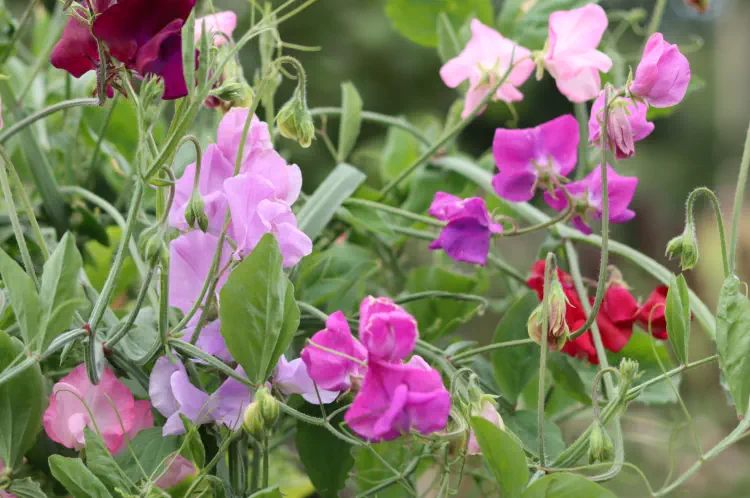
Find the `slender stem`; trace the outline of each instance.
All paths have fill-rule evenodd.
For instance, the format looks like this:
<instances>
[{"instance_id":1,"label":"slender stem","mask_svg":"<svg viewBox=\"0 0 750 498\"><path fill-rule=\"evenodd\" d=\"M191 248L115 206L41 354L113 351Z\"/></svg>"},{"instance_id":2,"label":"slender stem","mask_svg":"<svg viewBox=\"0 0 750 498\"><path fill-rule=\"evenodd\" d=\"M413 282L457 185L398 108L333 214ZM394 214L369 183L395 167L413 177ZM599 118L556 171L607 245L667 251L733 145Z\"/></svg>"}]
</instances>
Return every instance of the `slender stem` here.
<instances>
[{"instance_id":1,"label":"slender stem","mask_svg":"<svg viewBox=\"0 0 750 498\"><path fill-rule=\"evenodd\" d=\"M417 469L422 459L422 455L411 460L404 470L400 473L381 482L377 485L364 492L357 495L356 498L366 498L377 494L391 486L411 476Z\"/></svg>"},{"instance_id":2,"label":"slender stem","mask_svg":"<svg viewBox=\"0 0 750 498\"><path fill-rule=\"evenodd\" d=\"M488 261L498 268L502 272L519 282L525 285L526 283L526 277L519 272L513 267L506 262L498 256L492 253L488 253Z\"/></svg>"},{"instance_id":3,"label":"slender stem","mask_svg":"<svg viewBox=\"0 0 750 498\"><path fill-rule=\"evenodd\" d=\"M581 180L587 172L588 168L588 129L589 115L587 105L586 103L576 103L574 106L575 110L575 114L579 127L579 137L578 162L576 170L576 180Z\"/></svg>"},{"instance_id":4,"label":"slender stem","mask_svg":"<svg viewBox=\"0 0 750 498\"><path fill-rule=\"evenodd\" d=\"M483 353L505 348L531 344L531 343L535 342L531 339L518 339L520 340L515 340L497 343L471 349L460 353L449 358L453 362L455 363L460 361Z\"/></svg>"},{"instance_id":5,"label":"slender stem","mask_svg":"<svg viewBox=\"0 0 750 498\"><path fill-rule=\"evenodd\" d=\"M548 228L565 221L570 217L574 210L573 200L567 190L563 189L563 192L568 200L568 207L556 216L536 225L531 226L518 229L517 228L510 232L503 232L499 235L503 237L511 237L524 235Z\"/></svg>"},{"instance_id":6,"label":"slender stem","mask_svg":"<svg viewBox=\"0 0 750 498\"><path fill-rule=\"evenodd\" d=\"M661 24L666 6L667 4L667 0L656 0L654 8L651 19L647 28L646 36L646 40L652 35L657 32Z\"/></svg>"},{"instance_id":7,"label":"slender stem","mask_svg":"<svg viewBox=\"0 0 750 498\"><path fill-rule=\"evenodd\" d=\"M748 130L739 172L735 194L732 218L732 228L729 249L729 264L730 274L736 266L736 253L739 235L740 220L744 202L744 192L748 177L748 173L750 169L750 126Z\"/></svg>"},{"instance_id":8,"label":"slender stem","mask_svg":"<svg viewBox=\"0 0 750 498\"><path fill-rule=\"evenodd\" d=\"M0 135L0 144L4 144L7 140L37 121L57 112L63 110L74 107L83 106L98 106L98 99L86 98L80 98L57 103L41 110L19 121L10 127Z\"/></svg>"},{"instance_id":9,"label":"slender stem","mask_svg":"<svg viewBox=\"0 0 750 498\"><path fill-rule=\"evenodd\" d=\"M628 392L628 398L632 398L636 396L645 389L651 386L659 383L665 380L665 379L679 374L686 370L701 366L718 360L718 355L713 355L691 363L683 364L661 375L648 380L632 388Z\"/></svg>"},{"instance_id":10,"label":"slender stem","mask_svg":"<svg viewBox=\"0 0 750 498\"><path fill-rule=\"evenodd\" d=\"M109 351L118 343L127 335L135 322L150 287L150 284L156 270L156 265L152 265L142 283L133 308L129 314L125 324L109 339L106 342L105 346Z\"/></svg>"},{"instance_id":11,"label":"slender stem","mask_svg":"<svg viewBox=\"0 0 750 498\"><path fill-rule=\"evenodd\" d=\"M422 223L439 227L444 227L446 223L437 219L411 212L406 210L376 202L363 199L350 198L344 202L344 206L350 205L366 207L385 212L413 220Z\"/></svg>"},{"instance_id":12,"label":"slender stem","mask_svg":"<svg viewBox=\"0 0 750 498\"><path fill-rule=\"evenodd\" d=\"M540 361L538 379L537 427L538 435L538 449L540 465L542 466L546 465L544 433L545 409L545 389L548 340L550 300L550 288L552 280L555 263L555 255L549 252L546 257L543 288L542 311L542 328L540 350Z\"/></svg>"},{"instance_id":13,"label":"slender stem","mask_svg":"<svg viewBox=\"0 0 750 498\"><path fill-rule=\"evenodd\" d=\"M74 329L55 338L41 355L37 356L30 355L25 352L21 353L12 363L13 366L7 368L0 373L0 386L12 379L34 365L48 358L53 354L64 347L68 344L86 335L86 332L82 329ZM18 363L15 362L23 357L23 359Z\"/></svg>"},{"instance_id":14,"label":"slender stem","mask_svg":"<svg viewBox=\"0 0 750 498\"><path fill-rule=\"evenodd\" d=\"M692 191L687 200L686 217L686 227L692 231L694 225L693 218L693 206L696 199L701 193L710 199L717 220L721 249L722 260L724 272L724 278L730 277L730 269L727 254L727 249L725 237L725 230L719 201L713 191L705 187L699 187Z\"/></svg>"},{"instance_id":15,"label":"slender stem","mask_svg":"<svg viewBox=\"0 0 750 498\"><path fill-rule=\"evenodd\" d=\"M378 123L387 126L392 126L406 131L427 145L431 145L431 140L416 127L405 120L374 112L364 111L360 114L363 120ZM310 109L310 115L315 116L341 115L343 109L334 107L323 107Z\"/></svg>"},{"instance_id":16,"label":"slender stem","mask_svg":"<svg viewBox=\"0 0 750 498\"><path fill-rule=\"evenodd\" d=\"M307 303L301 301L297 301L297 304L300 309L301 310L315 316L325 323L328 319L328 315L322 311L315 307Z\"/></svg>"},{"instance_id":17,"label":"slender stem","mask_svg":"<svg viewBox=\"0 0 750 498\"><path fill-rule=\"evenodd\" d=\"M13 168L8 160L7 155L3 152L2 158L4 163L0 169L0 186L5 199L8 213L11 223L13 232L20 250L23 263L27 273L38 289L39 285L36 275L33 263L23 232L13 198L7 171Z\"/></svg>"},{"instance_id":18,"label":"slender stem","mask_svg":"<svg viewBox=\"0 0 750 498\"><path fill-rule=\"evenodd\" d=\"M269 481L269 470L270 454L268 440L269 442L268 434L264 432L263 449L263 471L262 478L261 489L268 487Z\"/></svg>"},{"instance_id":19,"label":"slender stem","mask_svg":"<svg viewBox=\"0 0 750 498\"><path fill-rule=\"evenodd\" d=\"M426 291L407 295L395 299L394 302L400 305L416 301L427 299L448 299L462 301L471 301L479 303L482 311L486 310L489 304L487 300L483 297L478 295L440 291Z\"/></svg>"}]
</instances>

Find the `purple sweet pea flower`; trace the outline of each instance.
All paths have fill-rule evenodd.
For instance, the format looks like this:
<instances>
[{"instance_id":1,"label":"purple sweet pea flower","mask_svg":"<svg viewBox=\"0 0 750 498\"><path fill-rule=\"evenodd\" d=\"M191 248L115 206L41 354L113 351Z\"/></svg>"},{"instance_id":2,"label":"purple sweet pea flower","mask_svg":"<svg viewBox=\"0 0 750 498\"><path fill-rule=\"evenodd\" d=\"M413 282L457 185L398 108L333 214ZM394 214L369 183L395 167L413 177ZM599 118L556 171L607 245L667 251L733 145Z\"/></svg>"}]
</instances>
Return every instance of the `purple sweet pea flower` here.
<instances>
[{"instance_id":1,"label":"purple sweet pea flower","mask_svg":"<svg viewBox=\"0 0 750 498\"><path fill-rule=\"evenodd\" d=\"M661 33L655 33L649 39L646 45L642 59L637 68L635 78L630 87L630 92L635 96L642 98L651 106L660 108L673 106L681 102L685 95L691 78L691 72L688 60L679 50L677 45L670 44L665 41Z\"/></svg>"},{"instance_id":2,"label":"purple sweet pea flower","mask_svg":"<svg viewBox=\"0 0 750 498\"><path fill-rule=\"evenodd\" d=\"M429 211L431 215L448 223L441 232L439 238L429 245L430 250L443 249L453 260L485 265L489 249L492 234L502 232L502 226L492 221L483 199L475 198L462 199L443 192L437 192Z\"/></svg>"},{"instance_id":3,"label":"purple sweet pea flower","mask_svg":"<svg viewBox=\"0 0 750 498\"><path fill-rule=\"evenodd\" d=\"M341 391L348 390L352 385L352 377L360 377L363 372L363 366L353 359L363 362L367 359L367 351L363 345L352 336L349 325L344 315L340 310L329 316L326 322L326 328L316 333L309 341L313 344L308 344L302 351L301 356L311 378L320 388L333 391ZM347 357L342 356L323 350L315 345L339 352Z\"/></svg>"},{"instance_id":4,"label":"purple sweet pea flower","mask_svg":"<svg viewBox=\"0 0 750 498\"><path fill-rule=\"evenodd\" d=\"M601 166L597 166L588 176L579 181L568 184L564 187L576 203L572 225L585 234L591 234L592 230L589 225L590 218L602 220L602 209ZM628 208L633 198L638 182L637 177L627 177L618 175L614 169L607 164L607 179L609 198L609 221L613 223L624 223L634 218L635 212ZM549 206L558 211L564 211L568 206L568 201L562 190L557 190L553 195L548 192L544 193L544 199Z\"/></svg>"},{"instance_id":5,"label":"purple sweet pea flower","mask_svg":"<svg viewBox=\"0 0 750 498\"><path fill-rule=\"evenodd\" d=\"M359 338L369 353L369 357L384 361L398 362L410 355L414 349L419 333L416 319L401 307L397 305L389 298L368 296L360 303Z\"/></svg>"},{"instance_id":6,"label":"purple sweet pea flower","mask_svg":"<svg viewBox=\"0 0 750 498\"><path fill-rule=\"evenodd\" d=\"M246 385L233 377L228 377L216 391L210 396L217 406L214 415L216 422L224 425L232 430L237 430L241 426L244 413L253 398L253 394ZM243 368L239 366L234 371L245 378L245 376Z\"/></svg>"},{"instance_id":7,"label":"purple sweet pea flower","mask_svg":"<svg viewBox=\"0 0 750 498\"><path fill-rule=\"evenodd\" d=\"M537 186L550 175L567 175L574 169L577 162L577 151L580 138L579 128L575 117L571 115L564 115L538 126L534 128L513 130L507 129L497 129L494 137L493 152L499 172L492 180L493 187L501 198L515 202L525 202L532 199Z\"/></svg>"},{"instance_id":8,"label":"purple sweet pea flower","mask_svg":"<svg viewBox=\"0 0 750 498\"><path fill-rule=\"evenodd\" d=\"M316 394L315 385L302 358L293 359L290 363L283 354L279 359L273 374L273 384L283 393L287 395L295 394L299 394L308 402L314 404L318 404L322 401L323 404L329 404L336 400L340 391L331 391L323 389L319 387Z\"/></svg>"},{"instance_id":9,"label":"purple sweet pea flower","mask_svg":"<svg viewBox=\"0 0 750 498\"><path fill-rule=\"evenodd\" d=\"M197 470L192 462L180 454L174 454L167 459L164 463L167 467L162 472L160 469L160 476L154 483L155 486L162 489L168 489L176 486L189 476L194 474Z\"/></svg>"},{"instance_id":10,"label":"purple sweet pea flower","mask_svg":"<svg viewBox=\"0 0 750 498\"><path fill-rule=\"evenodd\" d=\"M199 348L208 354L213 355L226 362L232 361L233 359L221 334L221 323L218 319L204 325L201 330L199 337L195 344ZM197 313L190 321L184 331L185 340L191 340L195 331L196 325L200 318L200 313Z\"/></svg>"},{"instance_id":11,"label":"purple sweet pea flower","mask_svg":"<svg viewBox=\"0 0 750 498\"><path fill-rule=\"evenodd\" d=\"M609 117L608 130L609 146L614 149L617 159L625 159L631 157L635 154L635 143L649 136L654 131L654 124L647 121L648 105L625 98L618 98L612 104ZM600 145L601 137L601 123L603 119L603 110L605 102L605 95L603 91L592 106L589 124L589 134L590 142Z\"/></svg>"},{"instance_id":12,"label":"purple sweet pea flower","mask_svg":"<svg viewBox=\"0 0 750 498\"><path fill-rule=\"evenodd\" d=\"M364 379L362 387L345 416L346 423L359 435L372 442L393 440L413 429L423 434L428 434L444 429L447 423L451 406L450 393L445 389L440 373L430 367L420 356L414 356L406 364L375 361L371 362Z\"/></svg>"}]
</instances>

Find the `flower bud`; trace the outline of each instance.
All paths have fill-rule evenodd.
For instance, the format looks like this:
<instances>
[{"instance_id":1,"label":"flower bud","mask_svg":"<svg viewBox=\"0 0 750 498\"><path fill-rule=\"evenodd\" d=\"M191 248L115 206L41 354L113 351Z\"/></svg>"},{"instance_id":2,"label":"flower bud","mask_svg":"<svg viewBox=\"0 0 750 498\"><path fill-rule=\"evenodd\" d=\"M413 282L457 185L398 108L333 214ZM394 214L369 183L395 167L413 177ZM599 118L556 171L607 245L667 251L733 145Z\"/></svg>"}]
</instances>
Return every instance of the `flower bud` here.
<instances>
[{"instance_id":1,"label":"flower bud","mask_svg":"<svg viewBox=\"0 0 750 498\"><path fill-rule=\"evenodd\" d=\"M141 88L140 101L143 114L144 123L147 128L151 126L158 118L161 112L163 103L162 98L164 94L165 87L163 79L157 76L151 75L144 82Z\"/></svg>"},{"instance_id":2,"label":"flower bud","mask_svg":"<svg viewBox=\"0 0 750 498\"><path fill-rule=\"evenodd\" d=\"M612 441L605 429L597 422L593 427L589 439L589 445L588 456L590 464L608 461L612 458L614 450Z\"/></svg>"},{"instance_id":3,"label":"flower bud","mask_svg":"<svg viewBox=\"0 0 750 498\"><path fill-rule=\"evenodd\" d=\"M633 382L638 377L639 371L639 366L638 361L627 358L622 358L619 368L625 382L625 383L629 384Z\"/></svg>"},{"instance_id":4,"label":"flower bud","mask_svg":"<svg viewBox=\"0 0 750 498\"><path fill-rule=\"evenodd\" d=\"M192 193L185 210L185 219L189 226L194 228L196 223L201 230L205 233L208 229L208 218L205 212L205 205L201 196L196 189Z\"/></svg>"},{"instance_id":5,"label":"flower bud","mask_svg":"<svg viewBox=\"0 0 750 498\"><path fill-rule=\"evenodd\" d=\"M154 225L143 232L140 237L138 243L139 249L143 255L146 261L150 262L160 258L169 257L169 251L164 240L164 235L159 225Z\"/></svg>"},{"instance_id":6,"label":"flower bud","mask_svg":"<svg viewBox=\"0 0 750 498\"><path fill-rule=\"evenodd\" d=\"M279 406L278 402L270 393L266 387L262 387L255 393L255 399L260 408L260 413L266 429L271 429L276 422L279 416Z\"/></svg>"},{"instance_id":7,"label":"flower bud","mask_svg":"<svg viewBox=\"0 0 750 498\"><path fill-rule=\"evenodd\" d=\"M246 409L243 416L243 427L246 432L254 438L258 439L262 438L265 430L263 418L260 409L260 405L257 400L250 403Z\"/></svg>"},{"instance_id":8,"label":"flower bud","mask_svg":"<svg viewBox=\"0 0 750 498\"><path fill-rule=\"evenodd\" d=\"M288 102L282 107L277 116L277 122L280 134L286 138L296 140L302 147L306 148L310 146L315 134L315 129L313 121L304 98L298 89Z\"/></svg>"},{"instance_id":9,"label":"flower bud","mask_svg":"<svg viewBox=\"0 0 750 498\"><path fill-rule=\"evenodd\" d=\"M699 254L697 241L695 237L694 232L690 226L686 226L685 231L679 236L672 239L668 244L666 250L666 255L671 259L675 258L679 256L681 261L681 267L683 271L693 269L698 262Z\"/></svg>"}]
</instances>

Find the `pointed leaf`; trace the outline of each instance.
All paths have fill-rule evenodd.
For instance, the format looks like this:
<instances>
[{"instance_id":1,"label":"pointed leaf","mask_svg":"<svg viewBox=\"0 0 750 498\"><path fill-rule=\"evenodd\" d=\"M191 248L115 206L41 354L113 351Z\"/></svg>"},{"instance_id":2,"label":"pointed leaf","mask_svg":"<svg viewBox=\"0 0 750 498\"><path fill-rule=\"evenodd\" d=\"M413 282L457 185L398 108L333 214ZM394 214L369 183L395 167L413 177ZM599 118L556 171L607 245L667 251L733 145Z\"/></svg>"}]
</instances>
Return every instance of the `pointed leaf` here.
<instances>
[{"instance_id":1,"label":"pointed leaf","mask_svg":"<svg viewBox=\"0 0 750 498\"><path fill-rule=\"evenodd\" d=\"M386 11L394 26L400 33L412 41L421 45L432 47L438 44L437 33L438 19L441 13L446 13L454 27L459 27L472 18L476 18L491 27L494 15L491 0L463 0L459 1L451 0L387 0Z\"/></svg>"},{"instance_id":2,"label":"pointed leaf","mask_svg":"<svg viewBox=\"0 0 750 498\"><path fill-rule=\"evenodd\" d=\"M687 363L688 359L688 351L690 326L689 292L683 274L671 280L666 300L665 316L669 338L678 360L682 363Z\"/></svg>"},{"instance_id":3,"label":"pointed leaf","mask_svg":"<svg viewBox=\"0 0 750 498\"><path fill-rule=\"evenodd\" d=\"M10 303L21 331L21 335L27 345L31 346L33 341L41 334L40 319L42 310L40 300L33 281L17 263L0 248L0 274L2 278L10 299Z\"/></svg>"},{"instance_id":4,"label":"pointed leaf","mask_svg":"<svg viewBox=\"0 0 750 498\"><path fill-rule=\"evenodd\" d=\"M40 298L43 312L41 326L45 332L41 347L44 349L55 338L70 327L77 307L82 303L83 292L78 280L82 265L82 258L76 246L74 237L68 231L63 237L45 264L41 281Z\"/></svg>"},{"instance_id":5,"label":"pointed leaf","mask_svg":"<svg viewBox=\"0 0 750 498\"><path fill-rule=\"evenodd\" d=\"M354 148L360 133L363 103L361 98L355 87L351 82L346 82L341 85L342 91L342 111L339 132L338 152L337 159L339 163L343 163L348 157Z\"/></svg>"},{"instance_id":6,"label":"pointed leaf","mask_svg":"<svg viewBox=\"0 0 750 498\"><path fill-rule=\"evenodd\" d=\"M138 482L153 475L158 476L164 469L164 465L169 463L168 458L181 448L178 436L162 436L162 427L153 427L139 432L135 438L131 441L132 453L128 451L116 457L116 462L131 481ZM137 463L133 457L133 453L138 460Z\"/></svg>"},{"instance_id":7,"label":"pointed leaf","mask_svg":"<svg viewBox=\"0 0 750 498\"><path fill-rule=\"evenodd\" d=\"M124 491L132 492L136 491L125 474L116 463L112 455L108 450L100 436L95 433L88 428L84 428L84 432L86 445L86 465L91 472L103 483L108 490L113 491L118 488Z\"/></svg>"},{"instance_id":8,"label":"pointed leaf","mask_svg":"<svg viewBox=\"0 0 750 498\"><path fill-rule=\"evenodd\" d=\"M535 411L527 410L518 410L502 418L508 428L519 440L525 450L532 455L538 456L538 419ZM565 443L560 429L555 423L548 419L545 419L543 429L545 442L545 446L547 457L553 459L565 449Z\"/></svg>"},{"instance_id":9,"label":"pointed leaf","mask_svg":"<svg viewBox=\"0 0 750 498\"><path fill-rule=\"evenodd\" d=\"M514 438L484 418L478 417L472 417L471 425L484 457L487 461L500 489L499 496L506 498L520 498L528 479L528 472L525 453L521 447Z\"/></svg>"},{"instance_id":10,"label":"pointed leaf","mask_svg":"<svg viewBox=\"0 0 750 498\"><path fill-rule=\"evenodd\" d=\"M272 234L266 234L248 257L233 270L221 291L220 300L221 333L232 356L241 365L250 381L258 385L266 381L281 355L288 347L299 324L300 313L294 297L294 289L282 267L283 258L276 240Z\"/></svg>"},{"instance_id":11,"label":"pointed leaf","mask_svg":"<svg viewBox=\"0 0 750 498\"><path fill-rule=\"evenodd\" d=\"M716 342L720 366L734 402L739 417L744 417L750 397L750 333L750 300L741 292L739 279L735 276L731 276L725 280L720 294L717 312Z\"/></svg>"},{"instance_id":12,"label":"pointed leaf","mask_svg":"<svg viewBox=\"0 0 750 498\"><path fill-rule=\"evenodd\" d=\"M546 476L533 484L523 493L523 498L616 498L615 494L582 476L571 474L561 473Z\"/></svg>"},{"instance_id":13,"label":"pointed leaf","mask_svg":"<svg viewBox=\"0 0 750 498\"><path fill-rule=\"evenodd\" d=\"M563 389L570 397L579 402L587 405L591 404L590 392L584 384L579 373L571 364L567 356L559 353L548 355L548 368L556 385Z\"/></svg>"},{"instance_id":14,"label":"pointed leaf","mask_svg":"<svg viewBox=\"0 0 750 498\"><path fill-rule=\"evenodd\" d=\"M47 498L47 495L42 490L39 484L30 478L24 478L11 481L8 491L9 493L17 498Z\"/></svg>"},{"instance_id":15,"label":"pointed leaf","mask_svg":"<svg viewBox=\"0 0 750 498\"><path fill-rule=\"evenodd\" d=\"M280 491L278 486L272 486L274 487L267 488L256 492L252 494L249 498L284 498Z\"/></svg>"},{"instance_id":16,"label":"pointed leaf","mask_svg":"<svg viewBox=\"0 0 750 498\"><path fill-rule=\"evenodd\" d=\"M188 90L190 94L194 93L195 87L195 62L196 58L195 49L195 26L196 22L195 15L195 10L193 9L182 27L182 51L183 73Z\"/></svg>"},{"instance_id":17,"label":"pointed leaf","mask_svg":"<svg viewBox=\"0 0 750 498\"><path fill-rule=\"evenodd\" d=\"M68 458L57 455L52 455L49 459L50 470L52 474L68 491L75 498L111 498L112 496L101 481L84 465L83 461L77 458Z\"/></svg>"}]
</instances>

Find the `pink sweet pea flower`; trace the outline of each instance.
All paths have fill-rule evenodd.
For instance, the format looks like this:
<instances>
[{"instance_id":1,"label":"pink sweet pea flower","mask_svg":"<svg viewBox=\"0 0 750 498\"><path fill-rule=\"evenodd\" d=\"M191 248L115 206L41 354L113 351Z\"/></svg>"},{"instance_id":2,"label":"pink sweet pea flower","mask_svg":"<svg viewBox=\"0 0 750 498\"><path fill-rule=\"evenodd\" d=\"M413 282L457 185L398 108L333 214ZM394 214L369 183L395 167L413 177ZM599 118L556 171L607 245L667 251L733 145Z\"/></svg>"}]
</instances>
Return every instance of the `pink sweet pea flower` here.
<instances>
[{"instance_id":1,"label":"pink sweet pea flower","mask_svg":"<svg viewBox=\"0 0 750 498\"><path fill-rule=\"evenodd\" d=\"M249 112L248 108L232 108L222 119L218 128L216 142L224 155L233 165L235 164L244 128ZM247 164L258 153L273 148L267 124L261 121L257 116L253 114L243 152L242 165Z\"/></svg>"},{"instance_id":2,"label":"pink sweet pea flower","mask_svg":"<svg viewBox=\"0 0 750 498\"><path fill-rule=\"evenodd\" d=\"M187 477L194 474L197 470L191 461L179 454L174 454L167 459L165 463L168 467L161 472L160 476L153 484L160 489L168 489L176 486L182 482Z\"/></svg>"},{"instance_id":3,"label":"pink sweet pea flower","mask_svg":"<svg viewBox=\"0 0 750 498\"><path fill-rule=\"evenodd\" d=\"M484 266L488 255L492 234L502 232L502 226L493 222L483 199L479 198L462 199L443 192L437 192L429 211L429 214L448 223L441 232L438 239L429 245L430 250L443 249L453 260L478 264Z\"/></svg>"},{"instance_id":4,"label":"pink sweet pea flower","mask_svg":"<svg viewBox=\"0 0 750 498\"><path fill-rule=\"evenodd\" d=\"M580 181L569 183L564 187L577 204L572 221L573 226L586 234L591 234L592 230L589 225L590 219L601 220L602 216L602 206L601 165L595 168L589 175ZM635 217L635 212L629 209L628 207L633 198L638 182L638 178L618 175L614 169L607 165L607 179L609 199L609 221L613 223L624 223ZM548 191L544 195L545 202L556 211L564 211L568 205L568 201L562 190L557 189L552 196Z\"/></svg>"},{"instance_id":5,"label":"pink sweet pea flower","mask_svg":"<svg viewBox=\"0 0 750 498\"><path fill-rule=\"evenodd\" d=\"M393 362L402 360L412 353L419 335L417 322L415 318L388 298L367 296L360 304L359 337L368 352L370 358Z\"/></svg>"},{"instance_id":6,"label":"pink sweet pea flower","mask_svg":"<svg viewBox=\"0 0 750 498\"><path fill-rule=\"evenodd\" d=\"M447 86L455 88L468 79L470 83L470 88L465 100L465 106L461 117L466 118L479 104L489 91L505 74L511 66L515 65L504 84L496 91L495 98L507 102L515 102L523 99L523 94L517 89L527 80L534 70L535 64L529 57L531 51L518 45L491 28L474 19L471 24L472 38L460 54L446 63L440 70L441 77Z\"/></svg>"},{"instance_id":7,"label":"pink sweet pea flower","mask_svg":"<svg viewBox=\"0 0 750 498\"><path fill-rule=\"evenodd\" d=\"M642 140L651 134L655 127L653 123L647 121L648 105L625 98L618 98L612 104L609 116L608 131L609 148L614 149L617 159L625 159L631 157L635 154L635 142ZM605 102L605 95L603 91L592 106L589 124L589 132L590 142L597 145L601 145L601 126L603 119L603 110Z\"/></svg>"},{"instance_id":8,"label":"pink sweet pea flower","mask_svg":"<svg viewBox=\"0 0 750 498\"><path fill-rule=\"evenodd\" d=\"M46 433L52 440L72 449L79 450L85 447L84 429L87 427L93 431L98 430L108 450L112 453L117 452L122 446L125 436L134 437L138 430L153 426L153 420L148 401L135 401L129 389L119 381L109 368L105 367L98 385L91 384L87 375L85 365L81 364L53 386L49 407L44 413L43 424Z\"/></svg>"},{"instance_id":9,"label":"pink sweet pea flower","mask_svg":"<svg viewBox=\"0 0 750 498\"><path fill-rule=\"evenodd\" d=\"M299 394L308 402L314 404L318 404L322 401L323 404L329 404L336 400L340 391L331 391L323 389L319 387L316 394L315 385L302 358L293 359L290 363L283 354L279 359L278 363L273 373L273 384L283 393L287 395L295 394Z\"/></svg>"},{"instance_id":10,"label":"pink sweet pea flower","mask_svg":"<svg viewBox=\"0 0 750 498\"><path fill-rule=\"evenodd\" d=\"M227 348L225 341L221 333L221 323L218 319L204 325L201 330L195 345L208 354L213 355L226 362L231 362L233 359ZM198 322L200 318L200 313L197 313L190 321L184 331L185 340L191 340L195 331Z\"/></svg>"},{"instance_id":11,"label":"pink sweet pea flower","mask_svg":"<svg viewBox=\"0 0 750 498\"><path fill-rule=\"evenodd\" d=\"M580 8L567 11L558 11L551 14L549 20L549 48L544 60L545 67L555 79L560 92L573 102L584 102L595 98L601 90L601 81L599 72L608 72L612 65L611 59L597 49L608 24L606 13L600 6L592 3Z\"/></svg>"},{"instance_id":12,"label":"pink sweet pea flower","mask_svg":"<svg viewBox=\"0 0 750 498\"><path fill-rule=\"evenodd\" d=\"M495 404L490 397L484 397L479 403L479 407L472 407L472 416L476 416L484 418L499 428L505 431L505 425L497 409ZM477 455L482 454L482 452L473 430L471 430L467 450L467 454L472 455Z\"/></svg>"},{"instance_id":13,"label":"pink sweet pea flower","mask_svg":"<svg viewBox=\"0 0 750 498\"><path fill-rule=\"evenodd\" d=\"M371 442L393 440L413 429L423 434L429 434L444 429L447 423L451 406L450 393L445 389L440 372L431 368L420 356L413 356L408 363L403 364L375 361L371 361L360 391L345 416L345 421L359 435Z\"/></svg>"},{"instance_id":14,"label":"pink sweet pea flower","mask_svg":"<svg viewBox=\"0 0 750 498\"><path fill-rule=\"evenodd\" d=\"M231 11L224 11L196 19L195 24L195 44L197 45L202 37L204 24L207 31L213 34L213 45L218 47L228 42L226 37L231 38L233 32L237 24L237 17L235 13Z\"/></svg>"},{"instance_id":15,"label":"pink sweet pea flower","mask_svg":"<svg viewBox=\"0 0 750 498\"><path fill-rule=\"evenodd\" d=\"M546 182L550 176L566 176L575 168L577 161L577 152L580 135L577 120L571 115L564 115L536 127L528 129L497 129L494 137L493 152L499 172L492 180L493 187L501 198L515 202L526 202L533 198L536 188L542 182Z\"/></svg>"},{"instance_id":16,"label":"pink sweet pea flower","mask_svg":"<svg viewBox=\"0 0 750 498\"><path fill-rule=\"evenodd\" d=\"M326 322L326 328L316 333L309 341L313 344L308 344L302 351L301 356L313 381L322 389L333 391L344 391L350 389L352 385L352 377L360 377L364 369L361 364L367 359L367 351L363 345L352 336L349 325L344 315L340 310L329 316ZM317 345L340 353L346 356L340 356L315 346Z\"/></svg>"},{"instance_id":17,"label":"pink sweet pea flower","mask_svg":"<svg viewBox=\"0 0 750 498\"><path fill-rule=\"evenodd\" d=\"M665 41L661 33L655 33L649 39L646 45L642 59L637 68L635 78L630 87L630 92L635 96L642 98L651 106L659 108L670 107L680 103L685 96L691 77L691 72L688 60L679 50L677 45L670 44Z\"/></svg>"}]
</instances>

